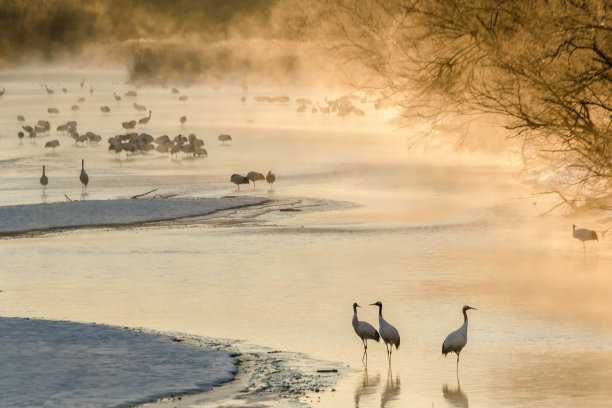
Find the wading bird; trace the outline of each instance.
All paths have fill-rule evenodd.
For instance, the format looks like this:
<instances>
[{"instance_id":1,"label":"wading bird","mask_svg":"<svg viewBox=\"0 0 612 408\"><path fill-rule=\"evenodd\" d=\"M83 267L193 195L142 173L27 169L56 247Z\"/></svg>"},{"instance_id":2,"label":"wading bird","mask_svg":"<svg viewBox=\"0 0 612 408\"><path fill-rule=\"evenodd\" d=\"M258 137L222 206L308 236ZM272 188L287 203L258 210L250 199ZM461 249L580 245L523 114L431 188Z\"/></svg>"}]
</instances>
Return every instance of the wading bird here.
<instances>
[{"instance_id":1,"label":"wading bird","mask_svg":"<svg viewBox=\"0 0 612 408\"><path fill-rule=\"evenodd\" d=\"M116 101L118 105L121 101L121 96L117 95L114 91L113 96L114 94L114 98Z\"/></svg>"},{"instance_id":2,"label":"wading bird","mask_svg":"<svg viewBox=\"0 0 612 408\"><path fill-rule=\"evenodd\" d=\"M182 116L180 119L180 126L183 127L184 127L185 122L187 121L187 117L186 116Z\"/></svg>"},{"instance_id":3,"label":"wading bird","mask_svg":"<svg viewBox=\"0 0 612 408\"><path fill-rule=\"evenodd\" d=\"M44 192L48 183L48 178L45 173L45 167L43 164L43 170L42 175L40 178L40 184L42 185L43 191Z\"/></svg>"},{"instance_id":4,"label":"wading bird","mask_svg":"<svg viewBox=\"0 0 612 408\"><path fill-rule=\"evenodd\" d=\"M252 171L247 174L247 178L252 181L253 181L254 185L253 189L254 187L255 189L255 182L259 180L265 180L265 179L264 175L258 172Z\"/></svg>"},{"instance_id":5,"label":"wading bird","mask_svg":"<svg viewBox=\"0 0 612 408\"><path fill-rule=\"evenodd\" d=\"M86 172L84 168L84 159L82 159L82 169L79 177L82 184L82 188L85 192L89 181L89 179L88 175Z\"/></svg>"},{"instance_id":6,"label":"wading bird","mask_svg":"<svg viewBox=\"0 0 612 408\"><path fill-rule=\"evenodd\" d=\"M573 230L573 237L583 242L583 252L586 252L585 245L585 241L591 240L595 240L598 241L598 237L596 232L593 230L586 229L582 228L576 228L576 224L572 226Z\"/></svg>"},{"instance_id":7,"label":"wading bird","mask_svg":"<svg viewBox=\"0 0 612 408\"><path fill-rule=\"evenodd\" d=\"M109 107L105 105L106 106L101 106L100 108L101 112L105 113L106 114L110 113L111 111Z\"/></svg>"},{"instance_id":8,"label":"wading bird","mask_svg":"<svg viewBox=\"0 0 612 408\"><path fill-rule=\"evenodd\" d=\"M237 185L239 191L240 187L240 184L249 184L249 178L238 174L233 174L230 179L231 182Z\"/></svg>"},{"instance_id":9,"label":"wading bird","mask_svg":"<svg viewBox=\"0 0 612 408\"><path fill-rule=\"evenodd\" d=\"M60 145L60 143L57 139L53 139L53 140L46 142L45 147L46 148L52 148L52 149L54 153L54 149Z\"/></svg>"},{"instance_id":10,"label":"wading bird","mask_svg":"<svg viewBox=\"0 0 612 408\"><path fill-rule=\"evenodd\" d=\"M457 354L457 377L458 375L458 368L460 353L466 344L467 342L468 319L466 311L472 309L476 310L475 308L465 305L462 310L464 317L464 322L462 326L448 335L443 343L442 348L442 353L445 357L449 353L453 352Z\"/></svg>"},{"instance_id":11,"label":"wading bird","mask_svg":"<svg viewBox=\"0 0 612 408\"><path fill-rule=\"evenodd\" d=\"M147 125L151 118L152 113L151 109L149 112L149 116L148 117L144 117L138 120L138 124L141 125Z\"/></svg>"},{"instance_id":12,"label":"wading bird","mask_svg":"<svg viewBox=\"0 0 612 408\"><path fill-rule=\"evenodd\" d=\"M270 186L271 190L273 188L273 184L275 181L275 174L271 173L271 169L267 174L266 177L266 181Z\"/></svg>"},{"instance_id":13,"label":"wading bird","mask_svg":"<svg viewBox=\"0 0 612 408\"><path fill-rule=\"evenodd\" d=\"M390 364L391 360L392 348L394 345L398 350L400 343L400 336L398 330L393 326L384 320L382 313L382 309L383 305L379 300L375 303L369 305L379 306L379 333L386 345L389 362Z\"/></svg>"},{"instance_id":14,"label":"wading bird","mask_svg":"<svg viewBox=\"0 0 612 408\"><path fill-rule=\"evenodd\" d=\"M379 343L380 336L377 330L370 324L364 321L359 321L356 308L361 306L354 302L353 307L354 313L352 323L355 333L360 337L363 343L364 349L364 353L361 360L367 360L367 340L371 339Z\"/></svg>"},{"instance_id":15,"label":"wading bird","mask_svg":"<svg viewBox=\"0 0 612 408\"><path fill-rule=\"evenodd\" d=\"M227 134L221 134L218 136L218 140L225 144L226 141L232 141L232 139L231 135Z\"/></svg>"}]
</instances>

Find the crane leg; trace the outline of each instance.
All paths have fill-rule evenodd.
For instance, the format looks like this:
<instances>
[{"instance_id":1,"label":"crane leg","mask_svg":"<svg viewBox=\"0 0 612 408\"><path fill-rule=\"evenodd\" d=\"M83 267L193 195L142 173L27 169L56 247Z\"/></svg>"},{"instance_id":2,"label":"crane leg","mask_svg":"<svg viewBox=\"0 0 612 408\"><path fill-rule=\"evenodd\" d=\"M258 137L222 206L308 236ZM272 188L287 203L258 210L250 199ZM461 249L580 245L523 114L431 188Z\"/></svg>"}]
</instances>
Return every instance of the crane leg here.
<instances>
[{"instance_id":1,"label":"crane leg","mask_svg":"<svg viewBox=\"0 0 612 408\"><path fill-rule=\"evenodd\" d=\"M458 367L459 363L460 355L461 354L457 353L457 363L456 368L457 380L459 380L458 373Z\"/></svg>"},{"instance_id":2,"label":"crane leg","mask_svg":"<svg viewBox=\"0 0 612 408\"><path fill-rule=\"evenodd\" d=\"M583 242L583 253L587 252L586 251L585 247L585 243L583 240L582 244Z\"/></svg>"},{"instance_id":3,"label":"crane leg","mask_svg":"<svg viewBox=\"0 0 612 408\"><path fill-rule=\"evenodd\" d=\"M365 358L366 363L367 361L367 340L362 339L362 341L364 345L364 352L362 358L362 360L363 362Z\"/></svg>"}]
</instances>

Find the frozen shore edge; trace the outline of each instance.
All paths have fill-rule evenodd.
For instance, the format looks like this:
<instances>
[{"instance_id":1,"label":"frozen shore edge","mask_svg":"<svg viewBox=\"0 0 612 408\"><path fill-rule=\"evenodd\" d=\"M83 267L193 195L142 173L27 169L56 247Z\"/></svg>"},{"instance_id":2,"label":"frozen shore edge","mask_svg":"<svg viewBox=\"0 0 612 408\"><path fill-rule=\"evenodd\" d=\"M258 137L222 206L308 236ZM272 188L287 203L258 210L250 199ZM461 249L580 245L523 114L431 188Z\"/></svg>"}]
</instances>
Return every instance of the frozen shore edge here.
<instances>
[{"instance_id":1,"label":"frozen shore edge","mask_svg":"<svg viewBox=\"0 0 612 408\"><path fill-rule=\"evenodd\" d=\"M0 206L0 236L12 236L36 232L76 228L108 227L148 223L208 215L215 212L262 204L271 200L262 197L242 196L227 196L218 198L151 198L129 199L89 200L5 206Z\"/></svg>"},{"instance_id":2,"label":"frozen shore edge","mask_svg":"<svg viewBox=\"0 0 612 408\"><path fill-rule=\"evenodd\" d=\"M319 361L302 354L274 350L235 340L217 339L179 333L172 333L91 323L8 317L0 317L2 327L3 347L0 353L7 369L0 376L0 406L29 406L42 404L48 407L98 406L103 407L159 407L216 406L220 404L238 404L242 406L257 406L266 401L278 403L285 400L289 405L310 400L309 394L316 394L332 387L338 381L342 368L339 363Z\"/></svg>"}]
</instances>

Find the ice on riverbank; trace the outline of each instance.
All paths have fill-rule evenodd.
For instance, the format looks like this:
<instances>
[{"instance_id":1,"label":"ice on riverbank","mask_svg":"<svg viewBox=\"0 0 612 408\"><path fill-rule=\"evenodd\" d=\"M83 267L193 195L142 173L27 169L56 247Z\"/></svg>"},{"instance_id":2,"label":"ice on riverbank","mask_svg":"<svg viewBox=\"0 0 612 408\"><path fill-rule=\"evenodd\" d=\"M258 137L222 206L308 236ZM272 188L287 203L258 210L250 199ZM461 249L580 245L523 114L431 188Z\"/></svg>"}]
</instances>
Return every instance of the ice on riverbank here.
<instances>
[{"instance_id":1,"label":"ice on riverbank","mask_svg":"<svg viewBox=\"0 0 612 408\"><path fill-rule=\"evenodd\" d=\"M7 235L33 231L41 231L62 228L69 228L93 226L108 226L170 220L181 218L206 215L217 211L259 204L266 202L267 198L247 196L239 197L230 196L218 198L150 198L106 200L87 200L41 204L0 206L0 235Z\"/></svg>"},{"instance_id":2,"label":"ice on riverbank","mask_svg":"<svg viewBox=\"0 0 612 408\"><path fill-rule=\"evenodd\" d=\"M174 341L172 337L101 325L31 319L0 317L0 360L2 368L0 372L0 407L44 406L49 407L83 407L88 406L105 407L130 406L173 394L187 394L206 391L213 387L232 380L237 370L237 360L230 352Z\"/></svg>"},{"instance_id":3,"label":"ice on riverbank","mask_svg":"<svg viewBox=\"0 0 612 408\"><path fill-rule=\"evenodd\" d=\"M272 350L238 341L212 339L173 333L169 334L102 325L34 319L0 317L0 364L0 407L44 406L49 407L111 407L145 406L149 407L180 406L229 406L254 407L269 402L283 407L282 400L292 407L299 401L307 402L316 394L332 387L339 378L340 364L319 361L302 354ZM215 387L230 382L222 387Z\"/></svg>"}]
</instances>

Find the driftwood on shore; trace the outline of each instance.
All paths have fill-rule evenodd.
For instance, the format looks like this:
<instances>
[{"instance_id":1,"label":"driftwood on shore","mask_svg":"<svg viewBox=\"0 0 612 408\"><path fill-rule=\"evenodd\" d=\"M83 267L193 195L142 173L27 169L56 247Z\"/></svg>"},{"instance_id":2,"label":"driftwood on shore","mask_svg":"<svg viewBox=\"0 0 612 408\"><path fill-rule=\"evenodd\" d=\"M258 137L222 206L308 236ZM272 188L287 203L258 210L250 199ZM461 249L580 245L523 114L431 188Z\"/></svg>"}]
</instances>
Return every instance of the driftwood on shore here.
<instances>
[{"instance_id":1,"label":"driftwood on shore","mask_svg":"<svg viewBox=\"0 0 612 408\"><path fill-rule=\"evenodd\" d=\"M135 199L139 198L156 191L159 189L157 188L154 189L144 193L135 195L131 197L131 199Z\"/></svg>"}]
</instances>

